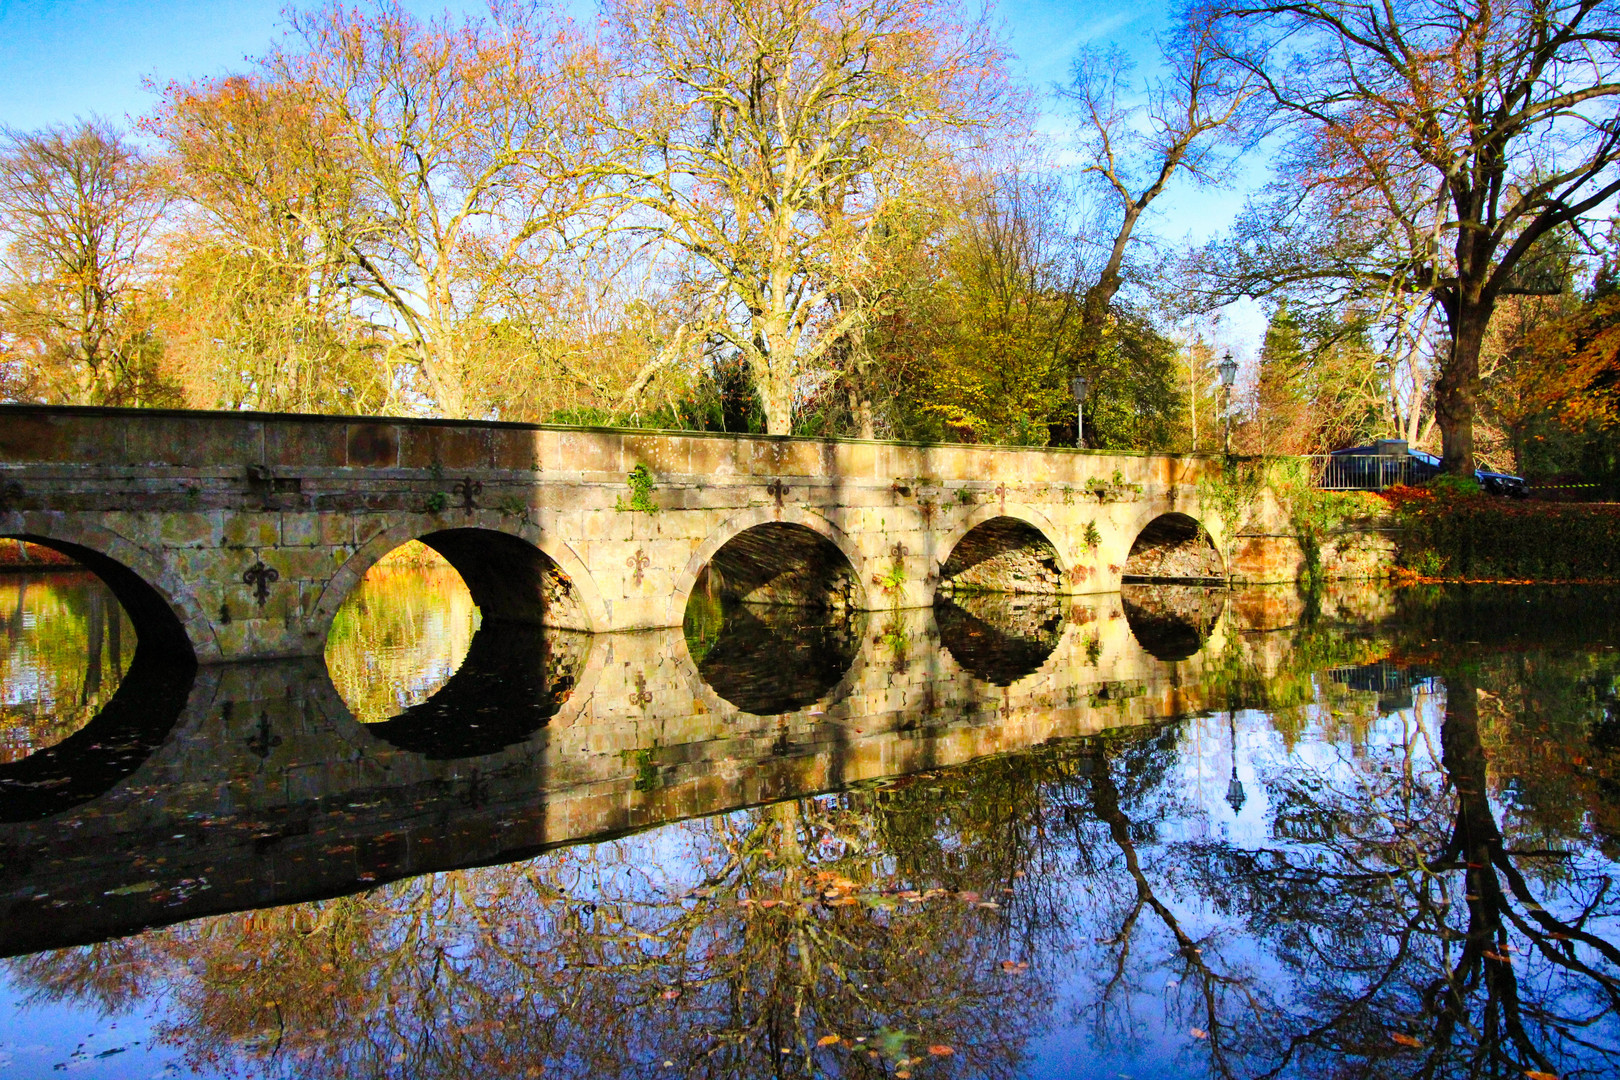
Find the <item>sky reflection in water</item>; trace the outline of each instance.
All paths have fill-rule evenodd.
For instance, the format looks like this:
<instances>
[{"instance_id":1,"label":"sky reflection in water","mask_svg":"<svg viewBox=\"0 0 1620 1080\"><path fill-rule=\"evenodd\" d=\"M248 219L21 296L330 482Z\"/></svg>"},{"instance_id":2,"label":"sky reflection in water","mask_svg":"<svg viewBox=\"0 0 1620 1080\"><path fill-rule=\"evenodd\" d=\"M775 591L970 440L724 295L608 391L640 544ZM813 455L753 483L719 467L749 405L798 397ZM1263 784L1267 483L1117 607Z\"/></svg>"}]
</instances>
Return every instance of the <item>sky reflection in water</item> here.
<instances>
[{"instance_id":1,"label":"sky reflection in water","mask_svg":"<svg viewBox=\"0 0 1620 1080\"><path fill-rule=\"evenodd\" d=\"M461 859L477 858L476 838L520 815L500 800L501 772L534 745L533 801L561 804L576 778L571 730L624 774L587 798L644 807L614 838L574 842L513 862L410 876L405 855L368 855L367 817L411 810L352 803L306 827L332 861L359 860L358 883L310 886L332 898L195 919L93 944L14 956L0 968L0 1068L24 1077L80 1067L87 1075L466 1076L1358 1076L1613 1075L1620 1066L1620 766L1613 595L1548 590L1348 596L1308 605L1286 592L1237 594L1220 605L1148 594L1132 602L1159 624L1184 608L1205 650L1177 664L1127 652L1114 608L982 600L901 620L880 613L834 626L777 612L701 611L647 660L629 642L551 637L512 688L474 682L449 708L413 713L495 655L470 635L403 632L470 620L424 601L444 592L427 577L370 595L375 626L357 625L326 659L339 696L381 729L415 715L417 744L387 740L393 791L417 756L464 778L408 835L456 839ZM842 790L818 792L814 763L847 751L804 749L835 721L870 739L884 693L895 696L894 740L935 724L933 753L948 759L955 738L992 751L931 768L868 772ZM679 787L692 746L635 734L684 685L695 725L716 710L778 704L797 713L725 748L727 765ZM241 792L311 736L267 707L237 705ZM267 809L244 840L264 863L259 896L288 896L296 833ZM6 890L70 882L0 833ZM482 743L432 731L477 715L499 693L510 695L485 718L525 716ZM149 895L101 888L91 907L145 904L184 890L153 867ZM159 786L184 769L168 744L124 784ZM77 918L87 899L59 891L14 910ZM323 702L317 670L289 667L281 695ZM1073 738L1035 738L1041 710L1076 714ZM94 830L119 790L65 812ZM191 882L232 856L212 839ZM562 843L555 815L529 847ZM82 660L64 659L58 682L82 681ZM0 578L0 609L11 610L16 584Z\"/></svg>"}]
</instances>

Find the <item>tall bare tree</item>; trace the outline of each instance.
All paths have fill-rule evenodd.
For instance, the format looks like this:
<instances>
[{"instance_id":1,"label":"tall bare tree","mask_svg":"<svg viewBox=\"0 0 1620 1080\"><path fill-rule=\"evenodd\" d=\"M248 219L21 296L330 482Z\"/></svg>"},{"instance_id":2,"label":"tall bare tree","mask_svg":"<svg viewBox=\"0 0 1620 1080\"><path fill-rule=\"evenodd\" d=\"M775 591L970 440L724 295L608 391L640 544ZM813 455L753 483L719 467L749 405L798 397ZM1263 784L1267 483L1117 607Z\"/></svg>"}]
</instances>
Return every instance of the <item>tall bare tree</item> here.
<instances>
[{"instance_id":1,"label":"tall bare tree","mask_svg":"<svg viewBox=\"0 0 1620 1080\"><path fill-rule=\"evenodd\" d=\"M983 20L965 19L950 0L691 0L608 0L612 52L622 77L598 104L598 120L609 135L610 155L598 171L616 185L626 225L675 258L674 274L705 283L710 332L744 356L763 401L768 432L789 433L798 381L862 320L861 305L837 302L859 292L851 286L884 211L925 192L947 152L1001 107L1001 59Z\"/></svg>"},{"instance_id":2,"label":"tall bare tree","mask_svg":"<svg viewBox=\"0 0 1620 1080\"><path fill-rule=\"evenodd\" d=\"M80 403L138 403L149 344L130 315L142 291L142 260L151 244L165 204L164 189L152 167L111 123L94 118L30 133L7 130L0 134L0 227L5 245L0 267L7 280L0 292L0 349L30 353L35 365L60 370L63 377L53 394Z\"/></svg>"},{"instance_id":3,"label":"tall bare tree","mask_svg":"<svg viewBox=\"0 0 1620 1080\"><path fill-rule=\"evenodd\" d=\"M1093 332L1105 322L1108 308L1124 284L1127 253L1142 217L1179 174L1199 183L1218 179L1252 134L1257 85L1252 75L1219 53L1208 18L1194 13L1172 34L1157 40L1163 72L1138 83L1134 78L1135 65L1121 49L1083 49L1073 63L1071 83L1059 92L1070 103L1081 126L1082 171L1101 180L1116 224L1105 258L1085 296L1083 322Z\"/></svg>"},{"instance_id":4,"label":"tall bare tree","mask_svg":"<svg viewBox=\"0 0 1620 1080\"><path fill-rule=\"evenodd\" d=\"M1376 4L1339 0L1257 3L1234 0L1211 12L1226 34L1224 51L1262 82L1290 138L1271 200L1251 216L1225 264L1235 291L1261 294L1297 287L1325 287L1352 296L1379 290L1423 290L1444 312L1450 336L1434 392L1446 469L1466 475L1474 468L1473 425L1480 385L1480 350L1499 297L1556 292L1563 284L1547 272L1557 229L1583 230L1620 190L1620 9L1609 0L1406 0Z\"/></svg>"}]
</instances>

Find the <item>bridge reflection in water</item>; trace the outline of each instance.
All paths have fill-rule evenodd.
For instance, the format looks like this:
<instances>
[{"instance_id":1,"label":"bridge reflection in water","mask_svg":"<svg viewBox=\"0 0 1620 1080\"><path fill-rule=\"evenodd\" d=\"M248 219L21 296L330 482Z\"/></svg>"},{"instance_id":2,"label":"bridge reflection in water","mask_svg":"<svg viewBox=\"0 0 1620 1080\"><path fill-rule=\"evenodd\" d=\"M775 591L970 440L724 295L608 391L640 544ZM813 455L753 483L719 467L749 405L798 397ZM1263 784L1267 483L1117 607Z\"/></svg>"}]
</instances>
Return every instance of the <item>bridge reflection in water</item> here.
<instances>
[{"instance_id":1,"label":"bridge reflection in water","mask_svg":"<svg viewBox=\"0 0 1620 1080\"><path fill-rule=\"evenodd\" d=\"M339 895L411 875L517 859L559 845L960 763L1047 742L1220 708L1225 672L1276 667L1299 608L1291 592L1177 592L1071 598L965 595L931 609L820 613L781 607L691 611L685 628L594 636L492 623L458 640L453 627L436 626L452 654L432 694L404 693L395 716L375 696L384 674L348 657L176 669L136 660L96 719L55 745L0 767L0 956L83 943L205 915ZM1373 594L1343 594L1339 606L1365 619L1377 615ZM337 670L355 707L333 685Z\"/></svg>"}]
</instances>

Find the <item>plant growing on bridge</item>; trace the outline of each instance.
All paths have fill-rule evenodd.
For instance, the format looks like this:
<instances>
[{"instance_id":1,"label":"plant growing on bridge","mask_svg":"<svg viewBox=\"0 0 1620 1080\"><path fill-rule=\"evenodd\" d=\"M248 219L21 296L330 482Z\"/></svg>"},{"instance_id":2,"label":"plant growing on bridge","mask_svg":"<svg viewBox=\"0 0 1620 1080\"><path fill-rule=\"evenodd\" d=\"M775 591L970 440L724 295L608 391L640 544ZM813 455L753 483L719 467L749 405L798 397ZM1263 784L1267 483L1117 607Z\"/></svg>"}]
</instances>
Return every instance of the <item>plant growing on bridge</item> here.
<instances>
[{"instance_id":1,"label":"plant growing on bridge","mask_svg":"<svg viewBox=\"0 0 1620 1080\"><path fill-rule=\"evenodd\" d=\"M436 514L440 513L448 506L449 496L446 492L438 491L429 495L424 504L426 512Z\"/></svg>"},{"instance_id":2,"label":"plant growing on bridge","mask_svg":"<svg viewBox=\"0 0 1620 1080\"><path fill-rule=\"evenodd\" d=\"M621 512L634 512L657 513L658 507L652 496L656 479L645 464L637 464L627 476L627 483L632 494L627 504L622 497L616 498L615 509Z\"/></svg>"},{"instance_id":3,"label":"plant growing on bridge","mask_svg":"<svg viewBox=\"0 0 1620 1080\"><path fill-rule=\"evenodd\" d=\"M1121 471L1116 468L1109 479L1093 478L1088 480L1085 485L1086 491L1098 499L1099 503L1131 501L1142 493L1142 485L1126 482Z\"/></svg>"},{"instance_id":4,"label":"plant growing on bridge","mask_svg":"<svg viewBox=\"0 0 1620 1080\"><path fill-rule=\"evenodd\" d=\"M1232 546L1238 532L1247 524L1266 482L1267 470L1264 461L1227 459L1220 471L1203 476L1197 483L1197 495L1200 511L1200 529L1204 531L1203 520L1213 514L1220 522L1223 530L1222 563L1231 578L1230 559Z\"/></svg>"},{"instance_id":5,"label":"plant growing on bridge","mask_svg":"<svg viewBox=\"0 0 1620 1080\"><path fill-rule=\"evenodd\" d=\"M1095 553L1100 546L1101 535L1094 521L1088 521L1083 532L1083 542L1086 548Z\"/></svg>"},{"instance_id":6,"label":"plant growing on bridge","mask_svg":"<svg viewBox=\"0 0 1620 1080\"><path fill-rule=\"evenodd\" d=\"M1373 508L1369 501L1376 498L1367 493L1323 491L1313 486L1308 468L1302 460L1273 462L1268 471L1269 484L1288 513L1290 526L1303 557L1300 581L1311 590L1320 584L1322 570L1321 559L1322 547L1329 534L1347 521L1364 516Z\"/></svg>"}]
</instances>

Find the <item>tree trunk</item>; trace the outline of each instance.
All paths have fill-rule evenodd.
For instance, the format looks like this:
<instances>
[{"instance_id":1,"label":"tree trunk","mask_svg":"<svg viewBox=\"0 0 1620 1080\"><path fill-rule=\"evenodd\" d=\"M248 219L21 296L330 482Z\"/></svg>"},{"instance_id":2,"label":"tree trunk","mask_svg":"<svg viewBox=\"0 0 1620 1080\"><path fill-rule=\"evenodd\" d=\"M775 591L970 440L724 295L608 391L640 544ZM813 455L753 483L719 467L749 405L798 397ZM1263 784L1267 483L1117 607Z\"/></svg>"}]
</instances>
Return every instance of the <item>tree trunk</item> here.
<instances>
[{"instance_id":1,"label":"tree trunk","mask_svg":"<svg viewBox=\"0 0 1620 1080\"><path fill-rule=\"evenodd\" d=\"M755 339L755 354L750 359L756 386L759 392L766 425L766 435L790 435L792 426L792 347L784 316L766 316L763 326Z\"/></svg>"},{"instance_id":2,"label":"tree trunk","mask_svg":"<svg viewBox=\"0 0 1620 1080\"><path fill-rule=\"evenodd\" d=\"M1442 469L1449 474L1471 477L1474 472L1474 421L1479 385L1479 360L1484 334L1491 315L1492 303L1485 301L1458 300L1447 312L1452 332L1452 351L1435 385L1434 411L1442 436Z\"/></svg>"}]
</instances>

